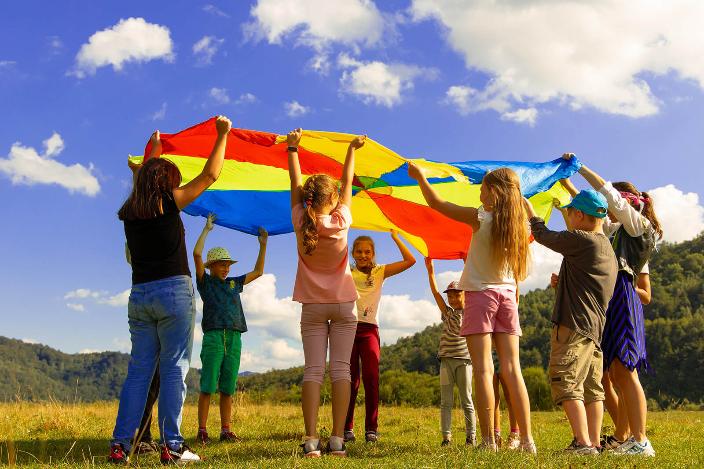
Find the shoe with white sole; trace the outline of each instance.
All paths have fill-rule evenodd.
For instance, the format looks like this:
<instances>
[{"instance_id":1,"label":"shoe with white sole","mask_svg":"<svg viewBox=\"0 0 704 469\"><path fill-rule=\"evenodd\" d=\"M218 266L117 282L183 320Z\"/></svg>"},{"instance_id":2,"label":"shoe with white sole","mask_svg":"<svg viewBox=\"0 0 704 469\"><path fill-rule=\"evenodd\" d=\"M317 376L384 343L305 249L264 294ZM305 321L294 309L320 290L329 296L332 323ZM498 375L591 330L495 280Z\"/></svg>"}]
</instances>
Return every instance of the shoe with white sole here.
<instances>
[{"instance_id":1,"label":"shoe with white sole","mask_svg":"<svg viewBox=\"0 0 704 469\"><path fill-rule=\"evenodd\" d=\"M530 442L520 444L518 450L525 453L532 454L537 454L537 448L534 442L530 440Z\"/></svg>"},{"instance_id":2,"label":"shoe with white sole","mask_svg":"<svg viewBox=\"0 0 704 469\"><path fill-rule=\"evenodd\" d=\"M618 455L635 455L642 456L651 457L655 456L655 452L651 444L647 438L644 442L637 442L633 436L625 442L620 446L613 451L613 454Z\"/></svg>"},{"instance_id":3,"label":"shoe with white sole","mask_svg":"<svg viewBox=\"0 0 704 469\"><path fill-rule=\"evenodd\" d=\"M309 438L303 443L299 446L303 449L304 457L309 458L317 458L321 457L322 451L322 444L318 438Z\"/></svg>"},{"instance_id":4,"label":"shoe with white sole","mask_svg":"<svg viewBox=\"0 0 704 469\"><path fill-rule=\"evenodd\" d=\"M578 455L599 455L599 451L595 447L579 444L575 438L569 446L563 450L565 454Z\"/></svg>"},{"instance_id":5,"label":"shoe with white sole","mask_svg":"<svg viewBox=\"0 0 704 469\"><path fill-rule=\"evenodd\" d=\"M201 458L196 454L186 445L182 444L180 448L174 449L169 448L167 445L162 446L161 457L161 464L166 465L174 464L175 465L182 466L201 461Z\"/></svg>"},{"instance_id":6,"label":"shoe with white sole","mask_svg":"<svg viewBox=\"0 0 704 469\"><path fill-rule=\"evenodd\" d=\"M506 447L510 450L517 450L520 446L520 434L515 432L510 432L506 443Z\"/></svg>"}]
</instances>

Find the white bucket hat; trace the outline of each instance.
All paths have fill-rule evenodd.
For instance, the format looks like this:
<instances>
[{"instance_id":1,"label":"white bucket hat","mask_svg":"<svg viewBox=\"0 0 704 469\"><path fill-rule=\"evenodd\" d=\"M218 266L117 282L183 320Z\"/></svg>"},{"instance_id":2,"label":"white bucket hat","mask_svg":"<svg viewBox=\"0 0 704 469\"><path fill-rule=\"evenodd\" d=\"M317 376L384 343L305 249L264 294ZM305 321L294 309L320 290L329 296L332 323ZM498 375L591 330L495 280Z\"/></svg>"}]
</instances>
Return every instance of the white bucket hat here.
<instances>
[{"instance_id":1,"label":"white bucket hat","mask_svg":"<svg viewBox=\"0 0 704 469\"><path fill-rule=\"evenodd\" d=\"M224 248L220 247L216 247L209 250L207 254L207 258L204 266L209 268L212 263L220 261L228 261L231 265L237 262L231 258L230 253Z\"/></svg>"}]
</instances>

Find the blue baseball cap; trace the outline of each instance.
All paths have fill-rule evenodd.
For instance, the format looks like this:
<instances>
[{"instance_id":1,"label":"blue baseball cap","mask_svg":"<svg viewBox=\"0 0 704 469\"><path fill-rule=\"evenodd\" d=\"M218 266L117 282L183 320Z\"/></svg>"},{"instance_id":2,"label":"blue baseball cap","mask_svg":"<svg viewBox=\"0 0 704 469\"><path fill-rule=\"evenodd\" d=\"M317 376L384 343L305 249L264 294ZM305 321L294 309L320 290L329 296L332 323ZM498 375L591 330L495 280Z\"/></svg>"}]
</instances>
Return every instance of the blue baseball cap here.
<instances>
[{"instance_id":1,"label":"blue baseball cap","mask_svg":"<svg viewBox=\"0 0 704 469\"><path fill-rule=\"evenodd\" d=\"M583 212L584 213L599 218L603 218L607 215L608 209L608 204L606 198L598 192L592 189L587 189L581 191L574 197L570 203L561 208L573 208Z\"/></svg>"}]
</instances>

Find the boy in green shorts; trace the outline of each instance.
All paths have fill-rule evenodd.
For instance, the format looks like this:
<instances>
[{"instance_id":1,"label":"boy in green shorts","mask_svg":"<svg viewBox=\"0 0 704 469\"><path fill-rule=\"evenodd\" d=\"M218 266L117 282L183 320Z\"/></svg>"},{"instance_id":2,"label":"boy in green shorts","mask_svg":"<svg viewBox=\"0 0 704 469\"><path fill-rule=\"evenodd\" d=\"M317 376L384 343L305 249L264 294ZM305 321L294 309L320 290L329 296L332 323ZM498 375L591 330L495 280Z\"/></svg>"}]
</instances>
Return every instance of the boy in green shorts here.
<instances>
[{"instance_id":1,"label":"boy in green shorts","mask_svg":"<svg viewBox=\"0 0 704 469\"><path fill-rule=\"evenodd\" d=\"M230 268L236 261L232 260L227 250L219 247L209 250L205 264L202 259L202 253L206 237L213 228L214 215L210 214L194 248L193 254L196 268L196 286L203 302L203 314L202 323L203 337L201 355L202 366L198 410L198 426L197 441L203 444L209 442L206 427L211 394L220 391L220 405L221 427L220 441L236 441L240 439L230 429L232 397L236 390L241 350L241 333L246 332L247 328L239 294L243 291L243 286L260 277L263 273L268 234L263 228L259 229L259 253L253 272L236 277L228 277ZM206 267L210 273L205 272Z\"/></svg>"}]
</instances>

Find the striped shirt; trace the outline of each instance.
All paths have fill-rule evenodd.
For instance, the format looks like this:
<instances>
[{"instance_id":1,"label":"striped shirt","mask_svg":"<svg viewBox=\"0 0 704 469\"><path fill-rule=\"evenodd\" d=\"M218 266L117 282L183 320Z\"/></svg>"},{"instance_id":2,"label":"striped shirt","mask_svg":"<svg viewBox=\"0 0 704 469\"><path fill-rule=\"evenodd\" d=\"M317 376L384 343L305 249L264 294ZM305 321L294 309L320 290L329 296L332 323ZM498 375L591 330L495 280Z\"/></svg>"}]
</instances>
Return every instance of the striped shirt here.
<instances>
[{"instance_id":1,"label":"striped shirt","mask_svg":"<svg viewBox=\"0 0 704 469\"><path fill-rule=\"evenodd\" d=\"M443 328L440 340L438 355L439 358L451 358L470 359L470 357L465 338L459 335L461 329L463 314L463 309L457 309L447 306L447 309L442 314Z\"/></svg>"}]
</instances>

